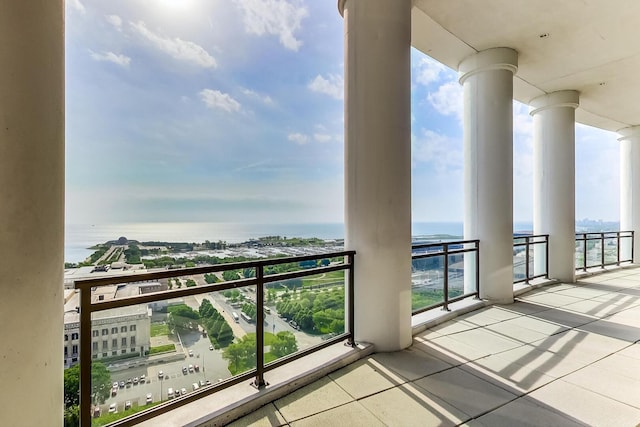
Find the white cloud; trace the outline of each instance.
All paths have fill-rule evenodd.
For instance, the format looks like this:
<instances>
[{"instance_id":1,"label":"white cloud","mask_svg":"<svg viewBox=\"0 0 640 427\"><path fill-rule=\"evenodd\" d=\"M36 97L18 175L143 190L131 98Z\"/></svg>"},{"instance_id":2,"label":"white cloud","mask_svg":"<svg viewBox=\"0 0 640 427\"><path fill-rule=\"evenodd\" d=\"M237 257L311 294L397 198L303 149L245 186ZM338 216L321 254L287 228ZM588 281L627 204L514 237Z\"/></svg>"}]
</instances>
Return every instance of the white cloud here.
<instances>
[{"instance_id":1,"label":"white cloud","mask_svg":"<svg viewBox=\"0 0 640 427\"><path fill-rule=\"evenodd\" d=\"M82 14L86 13L86 10L84 6L81 2L80 0L67 0L66 3L68 5L72 7Z\"/></svg>"},{"instance_id":2,"label":"white cloud","mask_svg":"<svg viewBox=\"0 0 640 427\"><path fill-rule=\"evenodd\" d=\"M256 92L252 90L246 88L242 88L242 93L247 96L253 98L257 99L268 105L273 105L275 104L271 97L267 95L263 95Z\"/></svg>"},{"instance_id":3,"label":"white cloud","mask_svg":"<svg viewBox=\"0 0 640 427\"><path fill-rule=\"evenodd\" d=\"M344 81L341 75L329 74L326 79L320 75L317 75L313 81L308 84L308 88L315 92L326 94L336 99L340 100L344 99Z\"/></svg>"},{"instance_id":4,"label":"white cloud","mask_svg":"<svg viewBox=\"0 0 640 427\"><path fill-rule=\"evenodd\" d=\"M456 115L461 121L463 113L463 92L462 87L458 82L452 81L440 86L436 92L429 93L428 98L429 101L438 112L443 115Z\"/></svg>"},{"instance_id":5,"label":"white cloud","mask_svg":"<svg viewBox=\"0 0 640 427\"><path fill-rule=\"evenodd\" d=\"M293 133L288 135L288 140L296 143L301 145L305 144L309 142L309 136L299 133Z\"/></svg>"},{"instance_id":6,"label":"white cloud","mask_svg":"<svg viewBox=\"0 0 640 427\"><path fill-rule=\"evenodd\" d=\"M176 59L193 63L204 68L217 68L217 61L201 46L193 42L183 40L179 38L168 38L150 31L146 26L144 22L140 21L136 23L130 23L131 27L141 35L152 43L155 47Z\"/></svg>"},{"instance_id":7,"label":"white cloud","mask_svg":"<svg viewBox=\"0 0 640 427\"><path fill-rule=\"evenodd\" d=\"M419 63L416 67L416 81L421 84L427 86L432 83L438 81L440 74L446 71L447 67L442 64L441 63L430 58L425 58L421 59Z\"/></svg>"},{"instance_id":8,"label":"white cloud","mask_svg":"<svg viewBox=\"0 0 640 427\"><path fill-rule=\"evenodd\" d=\"M309 15L309 12L300 0L234 0L243 13L243 18L245 29L248 33L255 34L261 36L266 34L278 36L281 44L286 48L295 51L299 49L303 42L295 37L295 33L302 28L302 20Z\"/></svg>"},{"instance_id":9,"label":"white cloud","mask_svg":"<svg viewBox=\"0 0 640 427\"><path fill-rule=\"evenodd\" d=\"M97 53L90 50L92 59L99 61L111 62L124 67L128 67L130 63L131 59L130 57L120 54L116 54L112 52Z\"/></svg>"},{"instance_id":10,"label":"white cloud","mask_svg":"<svg viewBox=\"0 0 640 427\"><path fill-rule=\"evenodd\" d=\"M327 134L315 133L314 135L314 139L318 142L328 142L332 140L333 138L332 136Z\"/></svg>"},{"instance_id":11,"label":"white cloud","mask_svg":"<svg viewBox=\"0 0 640 427\"><path fill-rule=\"evenodd\" d=\"M203 102L210 108L216 108L224 110L228 112L238 112L241 108L241 104L230 96L230 95L216 90L204 89L199 94Z\"/></svg>"},{"instance_id":12,"label":"white cloud","mask_svg":"<svg viewBox=\"0 0 640 427\"><path fill-rule=\"evenodd\" d=\"M463 166L463 162L462 143L445 135L439 134L430 130L423 129L420 137L412 136L412 159L414 166L419 163L423 163L430 164L437 171L441 173L454 170L462 170Z\"/></svg>"},{"instance_id":13,"label":"white cloud","mask_svg":"<svg viewBox=\"0 0 640 427\"><path fill-rule=\"evenodd\" d=\"M120 31L121 31L123 21L122 20L118 15L105 15L105 20L110 24Z\"/></svg>"},{"instance_id":14,"label":"white cloud","mask_svg":"<svg viewBox=\"0 0 640 427\"><path fill-rule=\"evenodd\" d=\"M513 126L514 134L517 135L527 136L532 138L533 132L533 119L529 113L529 108L527 105L514 101L513 104Z\"/></svg>"}]
</instances>

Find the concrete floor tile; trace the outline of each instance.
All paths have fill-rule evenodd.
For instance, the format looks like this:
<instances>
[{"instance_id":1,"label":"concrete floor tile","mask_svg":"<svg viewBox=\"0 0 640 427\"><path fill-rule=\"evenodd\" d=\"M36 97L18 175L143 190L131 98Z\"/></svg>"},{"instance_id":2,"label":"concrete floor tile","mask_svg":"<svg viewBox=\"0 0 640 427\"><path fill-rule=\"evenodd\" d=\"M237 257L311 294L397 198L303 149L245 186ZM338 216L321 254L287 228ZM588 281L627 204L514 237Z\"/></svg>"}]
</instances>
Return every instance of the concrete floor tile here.
<instances>
[{"instance_id":1,"label":"concrete floor tile","mask_svg":"<svg viewBox=\"0 0 640 427\"><path fill-rule=\"evenodd\" d=\"M569 354L557 353L546 351L540 351L533 346L524 346L499 354L500 358L511 362L554 378L558 378L582 368L588 365L592 360L585 361L583 355L579 358L573 357Z\"/></svg>"},{"instance_id":2,"label":"concrete floor tile","mask_svg":"<svg viewBox=\"0 0 640 427\"><path fill-rule=\"evenodd\" d=\"M272 403L264 406L256 411L229 424L228 427L273 427L282 426L287 424L283 416L278 411L274 404Z\"/></svg>"},{"instance_id":3,"label":"concrete floor tile","mask_svg":"<svg viewBox=\"0 0 640 427\"><path fill-rule=\"evenodd\" d=\"M410 384L406 384L369 397L358 402L388 426L454 426L469 419L469 416L427 392L423 389Z\"/></svg>"},{"instance_id":4,"label":"concrete floor tile","mask_svg":"<svg viewBox=\"0 0 640 427\"><path fill-rule=\"evenodd\" d=\"M584 299L589 299L603 295L607 293L607 291L600 289L593 289L586 286L577 286L571 288L560 290L556 292L558 295L562 295Z\"/></svg>"},{"instance_id":5,"label":"concrete floor tile","mask_svg":"<svg viewBox=\"0 0 640 427\"><path fill-rule=\"evenodd\" d=\"M348 403L354 399L327 377L321 379L290 394L274 402L276 407L284 417L289 422L321 412Z\"/></svg>"},{"instance_id":6,"label":"concrete floor tile","mask_svg":"<svg viewBox=\"0 0 640 427\"><path fill-rule=\"evenodd\" d=\"M420 379L413 383L472 417L474 417L494 409L516 398L516 394L507 391L458 368L455 368Z\"/></svg>"},{"instance_id":7,"label":"concrete floor tile","mask_svg":"<svg viewBox=\"0 0 640 427\"><path fill-rule=\"evenodd\" d=\"M615 338L607 337L586 331L574 329L554 335L530 344L540 351L548 351L563 354L573 359L591 363L603 357L616 352L628 346L629 342Z\"/></svg>"},{"instance_id":8,"label":"concrete floor tile","mask_svg":"<svg viewBox=\"0 0 640 427\"><path fill-rule=\"evenodd\" d=\"M553 333L561 332L569 328L573 328L599 319L590 315L569 311L562 308L554 308L549 310L529 315L528 318L535 319L557 325L561 330Z\"/></svg>"},{"instance_id":9,"label":"concrete floor tile","mask_svg":"<svg viewBox=\"0 0 640 427\"><path fill-rule=\"evenodd\" d=\"M548 335L511 323L511 321L506 321L488 326L484 329L497 333L502 337L508 338L521 344L525 344L536 341L546 337Z\"/></svg>"},{"instance_id":10,"label":"concrete floor tile","mask_svg":"<svg viewBox=\"0 0 640 427\"><path fill-rule=\"evenodd\" d=\"M353 402L342 406L290 423L294 427L379 427L384 427L385 425L361 405L357 402Z\"/></svg>"},{"instance_id":11,"label":"concrete floor tile","mask_svg":"<svg viewBox=\"0 0 640 427\"><path fill-rule=\"evenodd\" d=\"M543 293L530 296L528 295L520 296L519 299L529 302L536 303L553 307L558 307L565 306L569 304L574 303L581 301L581 299L569 296L559 295L556 293Z\"/></svg>"},{"instance_id":12,"label":"concrete floor tile","mask_svg":"<svg viewBox=\"0 0 640 427\"><path fill-rule=\"evenodd\" d=\"M590 366L598 369L602 369L640 381L640 360L636 358L623 355L622 351L597 361Z\"/></svg>"},{"instance_id":13,"label":"concrete floor tile","mask_svg":"<svg viewBox=\"0 0 640 427\"><path fill-rule=\"evenodd\" d=\"M524 344L524 343L513 340L502 335L491 331L486 328L476 329L455 334L451 336L451 339L460 342L484 352L491 354L499 353L519 346Z\"/></svg>"},{"instance_id":14,"label":"concrete floor tile","mask_svg":"<svg viewBox=\"0 0 640 427\"><path fill-rule=\"evenodd\" d=\"M557 379L540 371L535 370L529 366L519 365L511 360L500 357L500 355L493 355L461 366L460 369L467 372L517 395L522 395L545 385Z\"/></svg>"},{"instance_id":15,"label":"concrete floor tile","mask_svg":"<svg viewBox=\"0 0 640 427\"><path fill-rule=\"evenodd\" d=\"M379 362L371 357L368 357L330 374L329 377L340 387L354 399L359 399L399 385L407 382L407 380Z\"/></svg>"},{"instance_id":16,"label":"concrete floor tile","mask_svg":"<svg viewBox=\"0 0 640 427\"><path fill-rule=\"evenodd\" d=\"M419 350L423 351L448 363L453 366L456 366L491 354L493 352L478 349L470 346L458 340L454 340L448 336L444 336L439 338L428 340L424 340L414 339L414 347Z\"/></svg>"},{"instance_id":17,"label":"concrete floor tile","mask_svg":"<svg viewBox=\"0 0 640 427\"><path fill-rule=\"evenodd\" d=\"M634 407L640 409L640 380L592 365L564 377L562 380L578 386L582 388Z\"/></svg>"},{"instance_id":18,"label":"concrete floor tile","mask_svg":"<svg viewBox=\"0 0 640 427\"><path fill-rule=\"evenodd\" d=\"M542 312L550 309L549 307L542 305L535 304L523 301L517 299L513 304L503 305L496 305L498 307L518 313L525 315Z\"/></svg>"},{"instance_id":19,"label":"concrete floor tile","mask_svg":"<svg viewBox=\"0 0 640 427\"><path fill-rule=\"evenodd\" d=\"M409 381L411 381L452 367L452 365L447 363L442 360L417 349L409 348L402 351L386 353L380 353L374 354L371 358Z\"/></svg>"},{"instance_id":20,"label":"concrete floor tile","mask_svg":"<svg viewBox=\"0 0 640 427\"><path fill-rule=\"evenodd\" d=\"M531 393L529 397L533 399L540 405L547 405L579 422L592 426L601 426L605 427L616 426L636 426L640 421L640 410L572 384L562 380L557 380Z\"/></svg>"},{"instance_id":21,"label":"concrete floor tile","mask_svg":"<svg viewBox=\"0 0 640 427\"><path fill-rule=\"evenodd\" d=\"M443 336L444 336L472 329L479 327L472 323L461 320L452 320L436 326L430 329L436 332Z\"/></svg>"},{"instance_id":22,"label":"concrete floor tile","mask_svg":"<svg viewBox=\"0 0 640 427\"><path fill-rule=\"evenodd\" d=\"M585 425L578 421L557 412L545 405L539 405L534 400L524 397L515 400L492 412L474 420L479 423L478 425L489 427L511 427L515 426L522 427L577 427Z\"/></svg>"},{"instance_id":23,"label":"concrete floor tile","mask_svg":"<svg viewBox=\"0 0 640 427\"><path fill-rule=\"evenodd\" d=\"M586 331L595 334L627 341L631 343L640 340L640 328L623 324L615 321L601 320L578 327L577 330Z\"/></svg>"},{"instance_id":24,"label":"concrete floor tile","mask_svg":"<svg viewBox=\"0 0 640 427\"><path fill-rule=\"evenodd\" d=\"M617 354L636 359L640 360L640 343L636 343L626 348L620 350Z\"/></svg>"}]
</instances>

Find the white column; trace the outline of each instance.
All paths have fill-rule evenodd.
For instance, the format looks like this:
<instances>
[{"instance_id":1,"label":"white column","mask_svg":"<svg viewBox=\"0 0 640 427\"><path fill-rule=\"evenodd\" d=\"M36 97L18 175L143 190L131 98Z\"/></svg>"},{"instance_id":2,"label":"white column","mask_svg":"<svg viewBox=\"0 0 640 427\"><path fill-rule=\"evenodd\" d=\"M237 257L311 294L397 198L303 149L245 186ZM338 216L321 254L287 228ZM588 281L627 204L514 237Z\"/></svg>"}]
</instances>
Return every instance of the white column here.
<instances>
[{"instance_id":1,"label":"white column","mask_svg":"<svg viewBox=\"0 0 640 427\"><path fill-rule=\"evenodd\" d=\"M508 48L496 48L483 51L466 58L459 65L460 79L464 92L464 178L465 198L464 239L480 239L480 293L482 298L504 303L513 302L513 87L513 76L517 69L517 52Z\"/></svg>"},{"instance_id":2,"label":"white column","mask_svg":"<svg viewBox=\"0 0 640 427\"><path fill-rule=\"evenodd\" d=\"M531 109L530 114L533 118L534 160L534 234L549 234L549 277L571 283L575 282L575 110L579 104L579 95L577 91L567 90L555 92L535 98L530 103ZM540 259L542 255L541 247L537 247L534 259Z\"/></svg>"},{"instance_id":3,"label":"white column","mask_svg":"<svg viewBox=\"0 0 640 427\"><path fill-rule=\"evenodd\" d=\"M376 351L392 351L404 348L411 344L411 136L410 83L411 0L341 0L338 5L344 17L345 43L345 190L346 249L357 250L355 276L355 331L357 340L374 343Z\"/></svg>"},{"instance_id":4,"label":"white column","mask_svg":"<svg viewBox=\"0 0 640 427\"><path fill-rule=\"evenodd\" d=\"M620 144L620 169L621 173L620 182L620 231L635 231L633 250L634 263L640 258L640 139L640 126L634 126L617 131L622 136L619 138ZM631 246L626 238L621 243L621 256L628 259L630 256Z\"/></svg>"},{"instance_id":5,"label":"white column","mask_svg":"<svg viewBox=\"0 0 640 427\"><path fill-rule=\"evenodd\" d=\"M63 425L63 341L64 159L64 51L63 0L21 0L0 2L0 240L2 255L0 266L0 285L2 292L0 299L0 382L3 386L1 424L8 426L48 426Z\"/></svg>"}]
</instances>

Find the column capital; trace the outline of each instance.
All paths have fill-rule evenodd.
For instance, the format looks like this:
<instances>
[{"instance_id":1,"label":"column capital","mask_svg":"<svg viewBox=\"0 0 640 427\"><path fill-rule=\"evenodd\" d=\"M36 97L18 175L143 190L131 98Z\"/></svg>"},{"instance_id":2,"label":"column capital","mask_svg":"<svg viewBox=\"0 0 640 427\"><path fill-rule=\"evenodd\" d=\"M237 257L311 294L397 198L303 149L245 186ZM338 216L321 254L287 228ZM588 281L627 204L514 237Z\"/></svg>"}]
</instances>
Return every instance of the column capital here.
<instances>
[{"instance_id":1,"label":"column capital","mask_svg":"<svg viewBox=\"0 0 640 427\"><path fill-rule=\"evenodd\" d=\"M506 70L511 71L514 75L517 71L518 65L518 53L514 49L503 47L497 47L478 52L467 57L460 62L458 66L459 76L459 83L464 84L465 80L474 75L481 72L493 70Z\"/></svg>"},{"instance_id":2,"label":"column capital","mask_svg":"<svg viewBox=\"0 0 640 427\"><path fill-rule=\"evenodd\" d=\"M617 140L621 142L627 140L640 140L640 126L629 126L631 127L624 128L617 131L618 134L621 135Z\"/></svg>"},{"instance_id":3,"label":"column capital","mask_svg":"<svg viewBox=\"0 0 640 427\"><path fill-rule=\"evenodd\" d=\"M579 92L574 90L563 90L554 92L537 97L528 102L531 108L529 115L533 116L539 112L543 111L550 108L566 107L576 109L579 105Z\"/></svg>"},{"instance_id":4,"label":"column capital","mask_svg":"<svg viewBox=\"0 0 640 427\"><path fill-rule=\"evenodd\" d=\"M337 4L338 10L340 14L340 15L344 17L344 9L346 1L347 0L338 0Z\"/></svg>"}]
</instances>

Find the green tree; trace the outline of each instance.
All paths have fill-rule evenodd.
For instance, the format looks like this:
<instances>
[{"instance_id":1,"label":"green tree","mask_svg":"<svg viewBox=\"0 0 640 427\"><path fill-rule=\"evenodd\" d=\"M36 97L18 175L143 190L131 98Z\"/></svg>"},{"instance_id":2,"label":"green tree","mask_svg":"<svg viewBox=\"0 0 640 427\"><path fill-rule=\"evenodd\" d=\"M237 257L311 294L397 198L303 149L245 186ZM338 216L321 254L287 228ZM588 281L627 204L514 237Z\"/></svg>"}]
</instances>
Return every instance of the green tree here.
<instances>
[{"instance_id":1,"label":"green tree","mask_svg":"<svg viewBox=\"0 0 640 427\"><path fill-rule=\"evenodd\" d=\"M278 357L282 357L295 352L298 351L297 343L295 337L292 332L286 331L282 331L277 333L276 338L272 343L270 352L274 355Z\"/></svg>"},{"instance_id":2,"label":"green tree","mask_svg":"<svg viewBox=\"0 0 640 427\"><path fill-rule=\"evenodd\" d=\"M229 371L234 375L246 371L255 367L256 357L256 341L255 334L247 334L239 342L229 345L224 351L222 357L229 361Z\"/></svg>"}]
</instances>

